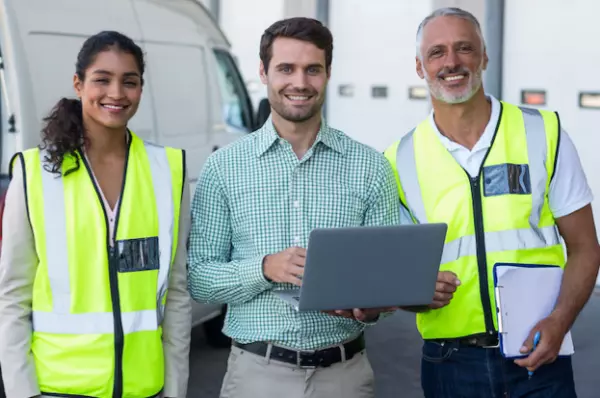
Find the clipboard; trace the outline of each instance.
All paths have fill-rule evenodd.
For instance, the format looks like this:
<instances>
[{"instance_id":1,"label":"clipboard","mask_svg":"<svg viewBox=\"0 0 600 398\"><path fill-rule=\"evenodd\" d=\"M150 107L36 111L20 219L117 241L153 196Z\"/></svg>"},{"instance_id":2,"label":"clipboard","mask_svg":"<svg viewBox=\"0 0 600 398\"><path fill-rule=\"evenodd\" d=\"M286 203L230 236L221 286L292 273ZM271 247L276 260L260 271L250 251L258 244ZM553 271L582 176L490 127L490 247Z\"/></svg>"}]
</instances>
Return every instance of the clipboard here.
<instances>
[{"instance_id":1,"label":"clipboard","mask_svg":"<svg viewBox=\"0 0 600 398\"><path fill-rule=\"evenodd\" d=\"M509 263L496 263L493 268L493 276L499 334L500 351L504 357L514 359L526 357L530 354L523 354L518 351L535 325L551 313L556 303L562 282L563 268L553 265L521 264ZM570 330L565 336L558 356L569 356L574 354L574 347Z\"/></svg>"}]
</instances>

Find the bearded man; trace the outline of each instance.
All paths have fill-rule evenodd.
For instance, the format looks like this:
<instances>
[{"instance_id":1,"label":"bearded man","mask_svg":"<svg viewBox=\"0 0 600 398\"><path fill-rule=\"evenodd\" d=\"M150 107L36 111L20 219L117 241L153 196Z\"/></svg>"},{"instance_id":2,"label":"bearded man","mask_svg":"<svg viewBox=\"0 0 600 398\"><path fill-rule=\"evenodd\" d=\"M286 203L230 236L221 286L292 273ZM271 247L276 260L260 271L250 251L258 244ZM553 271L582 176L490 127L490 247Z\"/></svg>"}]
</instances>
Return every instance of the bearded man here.
<instances>
[{"instance_id":1,"label":"bearded man","mask_svg":"<svg viewBox=\"0 0 600 398\"><path fill-rule=\"evenodd\" d=\"M591 207L592 195L573 143L560 125L558 114L551 111L524 108L501 101L483 92L482 75L489 61L479 22L472 14L457 8L443 8L435 11L420 24L417 34L416 72L428 84L433 110L427 119L387 149L385 154L395 171L399 197L415 223L446 222L449 227L440 270L453 272L461 282L454 292L448 292L449 304L440 308L429 308L417 313L417 325L424 342L422 353L422 387L426 398L507 396L514 397L576 397L570 356L557 357L563 340L593 290L600 261L600 252ZM505 358L499 348L498 326L492 271L496 263L556 265L565 269L558 299L550 315L535 325L521 350L522 358ZM532 353L534 337L539 331L541 338ZM566 243L567 261L561 239Z\"/></svg>"}]
</instances>

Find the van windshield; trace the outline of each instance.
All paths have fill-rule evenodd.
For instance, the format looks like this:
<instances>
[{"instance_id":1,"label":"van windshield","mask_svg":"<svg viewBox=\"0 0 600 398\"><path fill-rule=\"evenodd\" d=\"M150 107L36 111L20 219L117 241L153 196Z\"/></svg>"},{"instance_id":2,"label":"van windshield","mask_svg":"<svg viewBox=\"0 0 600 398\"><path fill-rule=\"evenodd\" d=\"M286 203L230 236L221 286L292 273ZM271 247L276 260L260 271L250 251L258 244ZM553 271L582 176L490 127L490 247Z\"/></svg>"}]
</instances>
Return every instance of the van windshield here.
<instances>
[{"instance_id":1,"label":"van windshield","mask_svg":"<svg viewBox=\"0 0 600 398\"><path fill-rule=\"evenodd\" d=\"M214 53L217 59L218 69L218 79L222 100L222 114L227 125L248 132L255 130L255 123L251 101L246 89L245 84L237 67L229 52L215 48Z\"/></svg>"}]
</instances>

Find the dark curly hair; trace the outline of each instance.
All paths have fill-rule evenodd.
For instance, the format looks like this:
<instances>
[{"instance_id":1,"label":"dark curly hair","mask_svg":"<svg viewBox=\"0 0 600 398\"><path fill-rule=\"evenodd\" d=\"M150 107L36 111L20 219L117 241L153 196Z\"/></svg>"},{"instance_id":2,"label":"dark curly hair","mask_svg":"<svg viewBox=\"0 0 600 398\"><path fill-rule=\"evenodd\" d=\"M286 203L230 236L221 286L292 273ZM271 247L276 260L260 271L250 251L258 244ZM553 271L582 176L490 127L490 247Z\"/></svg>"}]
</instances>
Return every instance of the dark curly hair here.
<instances>
[{"instance_id":1,"label":"dark curly hair","mask_svg":"<svg viewBox=\"0 0 600 398\"><path fill-rule=\"evenodd\" d=\"M79 169L80 165L76 151L82 147L85 141L81 101L77 99L61 98L47 117L43 119L45 125L42 130L42 142L40 149L46 150L48 154L45 159L48 164L44 166L47 171L61 175L64 157L73 156L75 161L74 167L65 171L64 176ZM143 51L132 39L118 32L112 31L103 31L88 38L81 47L77 59L75 72L82 82L85 78L86 71L95 60L98 53L114 48L134 56L141 76L143 76L145 67Z\"/></svg>"}]
</instances>

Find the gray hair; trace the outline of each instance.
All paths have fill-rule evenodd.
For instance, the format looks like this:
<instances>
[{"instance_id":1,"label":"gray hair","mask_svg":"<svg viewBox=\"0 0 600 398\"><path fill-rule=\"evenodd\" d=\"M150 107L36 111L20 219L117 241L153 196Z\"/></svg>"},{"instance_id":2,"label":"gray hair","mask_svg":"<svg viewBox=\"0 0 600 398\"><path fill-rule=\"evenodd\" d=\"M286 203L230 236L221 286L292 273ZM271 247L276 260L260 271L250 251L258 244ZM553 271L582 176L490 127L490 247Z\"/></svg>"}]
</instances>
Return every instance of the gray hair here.
<instances>
[{"instance_id":1,"label":"gray hair","mask_svg":"<svg viewBox=\"0 0 600 398\"><path fill-rule=\"evenodd\" d=\"M482 50L485 50L485 43L480 24L476 17L472 13L456 7L447 7L441 8L435 10L424 19L420 24L417 31L416 40L416 53L417 57L422 58L421 53L421 46L423 31L426 25L432 20L438 17L447 16L451 16L461 18L468 21L473 25L481 40L482 44Z\"/></svg>"}]
</instances>

